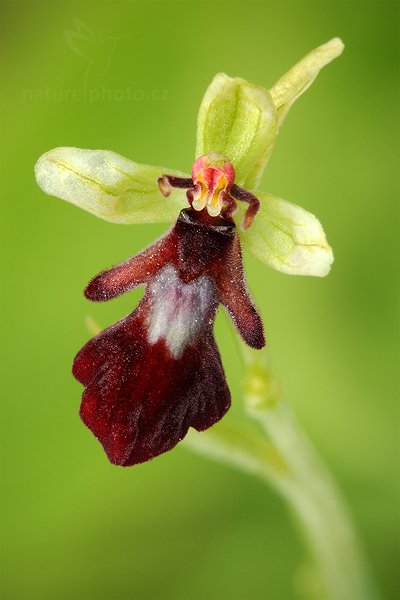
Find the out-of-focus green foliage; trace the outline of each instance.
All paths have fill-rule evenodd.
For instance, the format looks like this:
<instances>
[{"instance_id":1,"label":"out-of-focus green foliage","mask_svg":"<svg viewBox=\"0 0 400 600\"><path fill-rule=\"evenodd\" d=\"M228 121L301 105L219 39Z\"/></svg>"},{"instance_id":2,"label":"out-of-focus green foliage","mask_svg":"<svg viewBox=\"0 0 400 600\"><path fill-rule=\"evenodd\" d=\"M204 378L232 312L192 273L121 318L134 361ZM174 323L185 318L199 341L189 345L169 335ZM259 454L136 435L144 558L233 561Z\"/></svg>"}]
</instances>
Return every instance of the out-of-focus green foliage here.
<instances>
[{"instance_id":1,"label":"out-of-focus green foliage","mask_svg":"<svg viewBox=\"0 0 400 600\"><path fill-rule=\"evenodd\" d=\"M145 465L126 470L109 465L100 447L78 419L81 388L70 376L71 359L88 337L84 319L89 313L104 326L128 313L140 297L140 289L108 304L90 305L80 293L90 276L140 250L165 230L163 225L126 226L110 224L42 193L35 183L33 167L40 154L56 146L110 149L141 163L167 165L188 173L193 157L198 106L206 87L218 71L268 87L309 50L338 34L346 44L345 54L321 73L310 91L293 106L282 129L261 188L299 204L320 217L335 254L333 270L326 279L294 278L273 272L255 259L246 258L248 281L264 319L273 368L296 415L332 469L347 498L385 598L397 599L396 521L397 497L396 391L393 378L397 337L394 323L397 231L396 224L396 88L398 45L397 4L389 2L288 2L282 3L90 2L9 2L2 5L2 177L4 266L2 303L3 373L3 596L8 600L247 600L295 598L307 578L304 570L292 578L303 558L303 547L280 499L260 482L179 448ZM241 395L241 365L229 323L219 318L216 331L233 397L233 406L225 425L235 424Z\"/></svg>"}]
</instances>

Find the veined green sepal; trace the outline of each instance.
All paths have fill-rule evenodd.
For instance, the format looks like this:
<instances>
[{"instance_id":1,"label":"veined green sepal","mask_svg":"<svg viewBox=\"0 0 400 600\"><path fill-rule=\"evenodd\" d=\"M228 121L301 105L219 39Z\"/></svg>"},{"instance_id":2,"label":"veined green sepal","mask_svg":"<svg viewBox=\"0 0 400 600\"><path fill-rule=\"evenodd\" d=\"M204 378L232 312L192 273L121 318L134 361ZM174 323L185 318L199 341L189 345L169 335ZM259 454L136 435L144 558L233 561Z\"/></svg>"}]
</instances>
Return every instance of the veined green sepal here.
<instances>
[{"instance_id":1,"label":"veined green sepal","mask_svg":"<svg viewBox=\"0 0 400 600\"><path fill-rule=\"evenodd\" d=\"M315 79L322 68L340 55L343 51L344 45L340 38L333 38L332 40L314 49L289 70L286 74L281 77L270 90L271 95L277 110L278 118L278 125L281 125L293 103L308 89Z\"/></svg>"},{"instance_id":2,"label":"veined green sepal","mask_svg":"<svg viewBox=\"0 0 400 600\"><path fill-rule=\"evenodd\" d=\"M127 224L170 222L175 220L180 210L188 205L184 190L173 190L167 200L161 195L157 183L157 178L165 172L181 177L190 177L179 171L159 167L144 165L129 160L112 151L82 149L71 147L60 147L51 150L40 157L35 167L35 173L38 184L47 194L63 199L109 222Z\"/></svg>"},{"instance_id":3,"label":"veined green sepal","mask_svg":"<svg viewBox=\"0 0 400 600\"><path fill-rule=\"evenodd\" d=\"M327 242L325 234L319 221L314 215L298 206L269 194L257 191L257 195L260 200L260 209L249 229L241 232L241 239L243 247L269 266L286 274L299 275L323 276L327 275L334 260L332 250ZM243 210L241 205L238 210Z\"/></svg>"},{"instance_id":4,"label":"veined green sepal","mask_svg":"<svg viewBox=\"0 0 400 600\"><path fill-rule=\"evenodd\" d=\"M215 152L226 155L234 167L236 175L235 181L238 185L248 188L256 188L260 181L273 148L277 130L277 118L275 106L268 90L249 83L243 79L230 77L221 73L216 75L204 95L198 115L196 157Z\"/></svg>"}]
</instances>

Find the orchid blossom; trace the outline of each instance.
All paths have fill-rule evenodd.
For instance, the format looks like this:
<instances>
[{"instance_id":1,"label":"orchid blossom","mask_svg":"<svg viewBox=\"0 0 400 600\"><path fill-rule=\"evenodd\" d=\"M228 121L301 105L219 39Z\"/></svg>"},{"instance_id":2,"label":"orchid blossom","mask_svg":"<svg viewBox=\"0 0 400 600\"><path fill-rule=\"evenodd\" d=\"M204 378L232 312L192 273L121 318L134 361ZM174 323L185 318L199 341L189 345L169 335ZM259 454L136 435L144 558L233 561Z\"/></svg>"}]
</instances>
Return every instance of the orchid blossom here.
<instances>
[{"instance_id":1,"label":"orchid blossom","mask_svg":"<svg viewBox=\"0 0 400 600\"><path fill-rule=\"evenodd\" d=\"M322 68L342 52L343 44L336 38L311 52L268 90L218 73L205 93L198 116L196 153L191 175L166 168L138 164L109 151L60 147L45 153L35 167L37 183L47 193L70 202L107 221L126 224L177 221L169 231L147 249L92 279L85 290L86 297L93 301L106 301L140 285L146 285L146 291L138 306L130 315L98 334L81 349L74 361L73 374L85 387L81 409L82 420L100 441L112 463L125 466L141 463L173 448L186 434L190 426L203 431L221 419L230 406L230 394L213 334L213 322L220 303L225 307L240 335L250 347L261 349L265 344L262 321L246 288L243 272L241 246L271 267L288 274L323 276L329 272L333 256L320 223L312 213L257 189L270 156L281 125L294 101L307 89Z\"/></svg>"}]
</instances>

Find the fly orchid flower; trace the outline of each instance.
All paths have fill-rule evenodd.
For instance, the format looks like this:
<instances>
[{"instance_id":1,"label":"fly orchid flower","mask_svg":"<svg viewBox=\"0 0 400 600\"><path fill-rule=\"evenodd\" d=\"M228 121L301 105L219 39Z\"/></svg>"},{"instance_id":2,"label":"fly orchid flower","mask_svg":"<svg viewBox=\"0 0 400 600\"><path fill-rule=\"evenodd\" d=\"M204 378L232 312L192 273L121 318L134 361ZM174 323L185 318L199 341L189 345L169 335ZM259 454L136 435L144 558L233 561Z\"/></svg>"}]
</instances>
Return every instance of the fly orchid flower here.
<instances>
[{"instance_id":1,"label":"fly orchid flower","mask_svg":"<svg viewBox=\"0 0 400 600\"><path fill-rule=\"evenodd\" d=\"M213 323L219 303L225 307L243 340L251 347L259 349L265 345L262 322L247 290L243 274L241 244L272 268L290 274L323 276L328 273L333 257L319 221L308 212L288 202L256 190L269 158L280 127L292 103L309 87L321 68L342 53L343 45L339 39L334 39L310 53L277 82L269 91L240 79L217 74L205 94L199 111L196 154L191 176L182 172L135 163L109 151L56 148L43 155L36 165L36 181L45 192L73 203L107 221L126 224L177 220L173 228L147 249L92 279L85 290L86 297L93 301L106 301L140 285L146 285L145 294L137 307L130 315L98 334L79 351L73 364L73 374L85 387L81 409L82 420L100 441L112 463L125 466L141 463L173 448L186 434L190 426L203 431L221 419L230 406L230 394L213 334ZM242 226L240 233L233 219L238 213Z\"/></svg>"}]
</instances>

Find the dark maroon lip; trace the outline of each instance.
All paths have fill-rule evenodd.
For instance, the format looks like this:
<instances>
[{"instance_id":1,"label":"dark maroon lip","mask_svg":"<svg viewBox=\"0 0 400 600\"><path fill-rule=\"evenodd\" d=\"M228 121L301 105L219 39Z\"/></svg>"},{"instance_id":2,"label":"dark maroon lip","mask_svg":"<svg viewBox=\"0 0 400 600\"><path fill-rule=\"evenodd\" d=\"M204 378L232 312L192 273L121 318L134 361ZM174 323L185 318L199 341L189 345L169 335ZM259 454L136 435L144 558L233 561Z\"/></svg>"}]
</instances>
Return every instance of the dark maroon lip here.
<instances>
[{"instance_id":1,"label":"dark maroon lip","mask_svg":"<svg viewBox=\"0 0 400 600\"><path fill-rule=\"evenodd\" d=\"M219 216L215 217L211 217L204 211L197 211L191 208L182 209L177 220L185 223L194 225L212 230L223 235L233 235L236 228L234 221L225 219Z\"/></svg>"},{"instance_id":2,"label":"dark maroon lip","mask_svg":"<svg viewBox=\"0 0 400 600\"><path fill-rule=\"evenodd\" d=\"M213 324L219 303L225 307L239 333L247 344L255 348L264 347L265 341L261 320L247 290L244 279L239 238L233 221L188 208L181 212L174 227L161 238L139 254L101 273L91 280L84 293L91 301L107 301L143 283L146 287L145 294L137 307L129 316L101 332L81 349L74 360L73 375L85 386L80 413L83 421L103 445L109 459L114 464L128 466L149 460L173 448L186 434L190 426L200 431L208 428L221 419L230 406L230 394L213 332Z\"/></svg>"}]
</instances>

